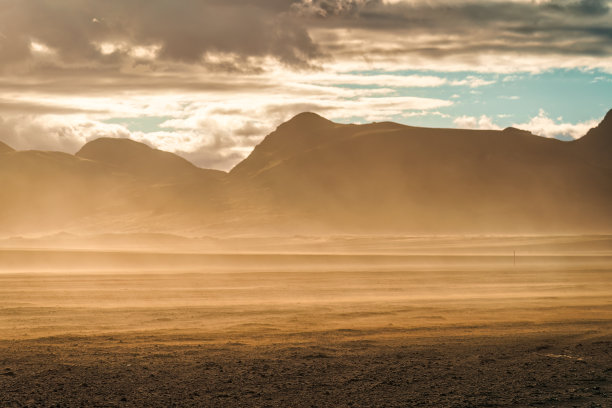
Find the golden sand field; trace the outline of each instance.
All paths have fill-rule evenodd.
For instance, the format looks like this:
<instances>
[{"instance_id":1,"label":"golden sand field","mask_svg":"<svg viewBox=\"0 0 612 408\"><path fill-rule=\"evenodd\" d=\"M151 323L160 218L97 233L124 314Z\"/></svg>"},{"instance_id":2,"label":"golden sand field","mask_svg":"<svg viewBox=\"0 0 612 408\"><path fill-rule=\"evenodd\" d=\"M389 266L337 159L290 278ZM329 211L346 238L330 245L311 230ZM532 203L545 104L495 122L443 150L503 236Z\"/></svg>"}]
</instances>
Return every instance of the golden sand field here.
<instances>
[{"instance_id":1,"label":"golden sand field","mask_svg":"<svg viewBox=\"0 0 612 408\"><path fill-rule=\"evenodd\" d=\"M269 245L271 252L249 249L225 251L218 254L154 250L3 249L0 254L0 406L441 406L612 406L612 252L609 237L521 238L435 240L429 247L426 239L408 241L361 239L348 246L334 241L302 247Z\"/></svg>"}]
</instances>

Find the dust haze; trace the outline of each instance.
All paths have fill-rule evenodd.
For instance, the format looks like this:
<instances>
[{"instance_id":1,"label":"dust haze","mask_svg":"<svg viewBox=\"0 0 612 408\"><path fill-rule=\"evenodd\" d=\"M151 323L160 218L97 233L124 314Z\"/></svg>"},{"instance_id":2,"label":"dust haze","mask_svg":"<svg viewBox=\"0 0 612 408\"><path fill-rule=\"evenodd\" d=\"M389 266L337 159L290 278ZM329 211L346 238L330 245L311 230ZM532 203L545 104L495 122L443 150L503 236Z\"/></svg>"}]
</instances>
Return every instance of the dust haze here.
<instances>
[{"instance_id":1,"label":"dust haze","mask_svg":"<svg viewBox=\"0 0 612 408\"><path fill-rule=\"evenodd\" d=\"M448 237L370 237L358 236L271 238L240 238L215 240L215 252L197 252L192 249L202 241L182 239L171 248L165 235L162 247L132 243L132 249L92 248L110 237L91 238L88 249L62 249L40 239L36 249L19 248L17 243L32 245L36 240L6 240L0 253L0 360L3 365L0 399L4 405L179 406L311 406L312 399L324 406L451 406L506 405L598 403L603 407L609 401L612 340L612 235L577 236ZM116 246L125 245L126 237L114 239ZM61 245L76 245L70 236Z\"/></svg>"},{"instance_id":2,"label":"dust haze","mask_svg":"<svg viewBox=\"0 0 612 408\"><path fill-rule=\"evenodd\" d=\"M337 124L309 111L299 114L268 135L249 156L228 172L199 168L183 158L128 139L102 137L86 143L75 155L45 151L16 151L6 145L0 147L0 206L1 236L37 236L64 233L80 235L119 234L168 234L190 237L329 235L371 235L560 234L609 233L612 225L609 208L612 201L612 164L612 111L582 138L568 142L545 138L511 127L501 131L418 128L387 122L358 125Z\"/></svg>"},{"instance_id":3,"label":"dust haze","mask_svg":"<svg viewBox=\"0 0 612 408\"><path fill-rule=\"evenodd\" d=\"M76 154L15 150L0 144L1 213L0 277L0 406L379 406L607 406L612 392L612 261L611 113L583 138L573 142L549 140L516 129L478 131L413 128L391 123L339 125L307 112L282 125L229 173L202 169L177 156L125 139L98 139L87 144Z\"/></svg>"},{"instance_id":4,"label":"dust haze","mask_svg":"<svg viewBox=\"0 0 612 408\"><path fill-rule=\"evenodd\" d=\"M325 245L302 238L301 247L292 242L284 246L277 244L275 252L239 251L212 254L147 251L32 249L4 249L0 252L3 338L8 339L26 339L65 335L138 334L199 335L219 341L278 341L277 336L310 337L348 330L358 337L402 336L473 333L510 334L539 331L551 325L595 326L607 332L612 304L610 273L612 236L561 237L417 238L370 238L358 237L329 239ZM255 247L263 242L234 243L229 244ZM355 243L352 251L346 241Z\"/></svg>"}]
</instances>

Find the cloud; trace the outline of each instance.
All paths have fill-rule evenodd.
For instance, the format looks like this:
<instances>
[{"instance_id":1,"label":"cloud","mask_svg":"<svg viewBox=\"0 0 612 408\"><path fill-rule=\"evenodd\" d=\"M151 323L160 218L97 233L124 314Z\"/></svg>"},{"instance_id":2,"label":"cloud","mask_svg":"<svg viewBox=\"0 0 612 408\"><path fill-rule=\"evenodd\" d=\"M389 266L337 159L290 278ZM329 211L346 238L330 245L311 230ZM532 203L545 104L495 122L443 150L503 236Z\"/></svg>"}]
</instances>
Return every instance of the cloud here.
<instances>
[{"instance_id":1,"label":"cloud","mask_svg":"<svg viewBox=\"0 0 612 408\"><path fill-rule=\"evenodd\" d=\"M611 69L612 15L607 12L607 2L594 2L464 1L455 2L407 1L390 3L381 1L304 1L305 7L313 11L308 22L313 40L324 50L333 48L335 57L356 62L363 60L369 64L381 68L387 64L408 64L421 67L436 65L439 69L460 70L464 69L488 72L509 72L528 69L540 70L560 66L585 66ZM335 12L320 13L321 7ZM551 8L551 4L562 4L563 7Z\"/></svg>"},{"instance_id":2,"label":"cloud","mask_svg":"<svg viewBox=\"0 0 612 408\"><path fill-rule=\"evenodd\" d=\"M306 28L296 19L287 14L290 5L285 1L242 1L238 3L213 0L204 1L188 0L177 2L169 0L125 0L62 2L50 0L22 0L18 2L2 0L0 4L0 25L3 29L3 36L0 40L0 60L4 65L35 59L30 45L57 53L59 66L91 64L120 67L124 62L138 60L147 49L156 48L155 56L161 60L191 64L203 63L203 56L209 51L236 54L241 58L271 56L288 65L308 65L310 60L320 55L317 47L312 41Z\"/></svg>"},{"instance_id":3,"label":"cloud","mask_svg":"<svg viewBox=\"0 0 612 408\"><path fill-rule=\"evenodd\" d=\"M308 82L317 84L352 85L373 85L385 87L438 87L444 85L448 82L446 78L430 75L410 75L372 74L364 75L340 73L315 73L306 76ZM296 77L294 80L299 81L300 79ZM305 78L301 74L300 77Z\"/></svg>"},{"instance_id":4,"label":"cloud","mask_svg":"<svg viewBox=\"0 0 612 408\"><path fill-rule=\"evenodd\" d=\"M389 120L395 117L432 116L447 118L453 106L467 106L469 94L497 81L519 81L526 72L537 72L552 68L581 68L612 72L612 18L608 2L592 0L533 1L529 0L457 1L401 0L242 0L238 2L215 0L90 0L68 1L44 0L0 0L0 137L17 148L38 148L74 152L86 141L99 136L130 137L169 151L179 152L202 166L229 169L279 123L304 110L314 111L337 121ZM146 117L168 118L160 129L148 132L131 131L125 126L109 123L118 118ZM579 129L539 115L526 125L575 136ZM497 128L491 117L474 115L456 118L454 123L473 128ZM513 75L483 75L484 71Z\"/></svg>"},{"instance_id":5,"label":"cloud","mask_svg":"<svg viewBox=\"0 0 612 408\"><path fill-rule=\"evenodd\" d=\"M575 123L562 122L562 118L552 119L548 115L543 109L540 109L538 115L525 122L512 124L512 127L529 131L534 134L545 137L566 140L578 139L586 134L588 130L598 125L598 120L591 120ZM494 123L492 118L482 114L479 118L471 116L461 116L454 119L454 124L461 128L476 129L501 129L501 127ZM500 118L505 118L511 115L506 114L500 114L496 116Z\"/></svg>"},{"instance_id":6,"label":"cloud","mask_svg":"<svg viewBox=\"0 0 612 408\"><path fill-rule=\"evenodd\" d=\"M0 117L0 140L18 150L33 149L59 151L74 153L88 141L101 137L131 137L130 132L123 126L103 123L77 115L73 116L47 114L39 116L19 115L6 118Z\"/></svg>"},{"instance_id":7,"label":"cloud","mask_svg":"<svg viewBox=\"0 0 612 408\"><path fill-rule=\"evenodd\" d=\"M0 139L19 149L59 150L74 153L86 142L98 137L128 137L160 149L180 154L202 167L227 170L249 154L253 147L277 126L302 111L314 111L334 120L354 120L358 117L365 121L386 120L395 115L427 115L429 111L449 106L453 103L443 99L390 95L377 89L339 89L322 86L303 86L295 83L296 87L278 87L275 96L249 89L240 94L234 93L230 99L223 93L201 93L193 95L126 95L119 100L102 97L64 97L54 106L46 95L12 95L18 102L14 111L6 110L1 114ZM128 128L130 118L163 118L147 131ZM97 109L107 106L106 112ZM441 116L440 111L431 114Z\"/></svg>"},{"instance_id":8,"label":"cloud","mask_svg":"<svg viewBox=\"0 0 612 408\"><path fill-rule=\"evenodd\" d=\"M544 6L550 9L558 12L573 13L581 15L594 16L606 15L610 12L609 2L606 0L579 0L577 1L573 0L571 1L558 1L554 2L552 1L544 3Z\"/></svg>"},{"instance_id":9,"label":"cloud","mask_svg":"<svg viewBox=\"0 0 612 408\"><path fill-rule=\"evenodd\" d=\"M323 67L327 64L358 63L380 66L399 61L415 66L426 66L436 62L437 69L457 69L463 65L479 70L523 69L529 59L548 60L554 65L594 66L610 68L612 14L606 0L528 1L475 1L461 0L452 2L359 0L286 0L225 2L217 0L125 0L62 2L50 0L0 0L0 70L21 74L39 72L52 67L56 70L78 70L94 68L117 74L141 70L157 72L205 70L256 72L268 58L295 69ZM496 66L484 65L488 62L497 62Z\"/></svg>"},{"instance_id":10,"label":"cloud","mask_svg":"<svg viewBox=\"0 0 612 408\"><path fill-rule=\"evenodd\" d=\"M63 106L60 104L55 103L35 102L19 100L19 98L9 99L4 99L0 98L0 112L5 113L40 114L65 114L88 113L99 113L106 112L106 110L100 109L88 109L76 106Z\"/></svg>"},{"instance_id":11,"label":"cloud","mask_svg":"<svg viewBox=\"0 0 612 408\"><path fill-rule=\"evenodd\" d=\"M464 129L489 129L498 130L502 128L496 125L490 117L483 115L478 118L476 117L463 115L454 119L453 122L457 127Z\"/></svg>"},{"instance_id":12,"label":"cloud","mask_svg":"<svg viewBox=\"0 0 612 408\"><path fill-rule=\"evenodd\" d=\"M573 123L563 123L559 117L556 121L550 118L544 110L541 108L537 116L533 117L528 121L524 123L513 124L514 127L528 130L535 134L548 138L571 139L577 139L585 135L588 131L590 129L598 125L598 120L592 120L571 124Z\"/></svg>"},{"instance_id":13,"label":"cloud","mask_svg":"<svg viewBox=\"0 0 612 408\"><path fill-rule=\"evenodd\" d=\"M473 76L469 76L464 79L452 81L450 84L454 86L467 86L473 88L494 84L497 81L491 80L487 80Z\"/></svg>"},{"instance_id":14,"label":"cloud","mask_svg":"<svg viewBox=\"0 0 612 408\"><path fill-rule=\"evenodd\" d=\"M437 111L431 111L424 110L420 111L415 111L403 113L401 116L405 118L413 117L432 116L436 116L444 118L448 118L451 116L450 115Z\"/></svg>"},{"instance_id":15,"label":"cloud","mask_svg":"<svg viewBox=\"0 0 612 408\"><path fill-rule=\"evenodd\" d=\"M0 140L18 150L33 149L59 151L74 153L89 141L102 137L128 138L145 143L156 148L177 153L203 167L227 170L247 155L255 144L259 141L263 132L268 132L272 129L269 125L262 129L247 120L241 123L232 116L222 115L202 116L200 122L194 123L193 127L185 126L181 129L151 132L131 131L123 125L106 123L77 115L60 115L47 114L39 116L23 115L0 118Z\"/></svg>"}]
</instances>

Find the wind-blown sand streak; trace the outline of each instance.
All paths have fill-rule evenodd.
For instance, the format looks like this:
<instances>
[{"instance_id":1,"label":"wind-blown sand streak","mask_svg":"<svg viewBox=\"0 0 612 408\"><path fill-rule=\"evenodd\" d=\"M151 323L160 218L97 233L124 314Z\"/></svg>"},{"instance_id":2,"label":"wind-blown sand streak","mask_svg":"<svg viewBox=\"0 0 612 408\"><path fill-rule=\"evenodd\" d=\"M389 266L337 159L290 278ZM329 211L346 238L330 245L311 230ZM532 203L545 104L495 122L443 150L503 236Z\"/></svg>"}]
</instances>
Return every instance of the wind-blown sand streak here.
<instances>
[{"instance_id":1,"label":"wind-blown sand streak","mask_svg":"<svg viewBox=\"0 0 612 408\"><path fill-rule=\"evenodd\" d=\"M465 255L253 254L196 254L101 251L0 250L0 372L0 403L4 406L40 405L149 406L427 406L566 406L609 403L612 386L612 256L601 249L568 255L550 252L546 255L520 256L515 266L511 255Z\"/></svg>"}]
</instances>

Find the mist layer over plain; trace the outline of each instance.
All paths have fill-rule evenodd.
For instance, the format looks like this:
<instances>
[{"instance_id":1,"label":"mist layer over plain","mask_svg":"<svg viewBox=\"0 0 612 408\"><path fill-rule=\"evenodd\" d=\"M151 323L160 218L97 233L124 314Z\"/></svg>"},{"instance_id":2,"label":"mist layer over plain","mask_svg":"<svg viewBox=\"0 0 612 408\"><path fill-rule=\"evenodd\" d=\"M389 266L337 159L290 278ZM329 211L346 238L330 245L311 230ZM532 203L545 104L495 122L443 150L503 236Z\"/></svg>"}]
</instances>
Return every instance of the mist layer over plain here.
<instances>
[{"instance_id":1,"label":"mist layer over plain","mask_svg":"<svg viewBox=\"0 0 612 408\"><path fill-rule=\"evenodd\" d=\"M612 390L612 237L602 235L588 236L469 237L340 237L325 239L300 237L286 240L242 239L223 241L228 252L219 254L156 250L126 250L6 249L0 251L0 361L4 368L0 381L0 401L3 405L182 406L393 406L563 406L597 404L604 407Z\"/></svg>"},{"instance_id":2,"label":"mist layer over plain","mask_svg":"<svg viewBox=\"0 0 612 408\"><path fill-rule=\"evenodd\" d=\"M243 337L308 336L340 330L354 330L365 335L404 335L407 330L437 333L441 331L533 331L550 324L590 325L597 320L607 329L611 316L612 283L610 268L612 260L612 239L608 236L561 237L453 238L352 238L353 251L347 250L347 239L337 238L326 241L327 252L312 252L320 242L311 242L310 251L297 251L301 243L307 249L305 238L285 246L285 252L278 243L275 253L252 252L217 254L64 250L29 250L7 249L0 251L2 330L3 338L34 338L47 336L153 332L183 333L202 333L225 340Z\"/></svg>"}]
</instances>

